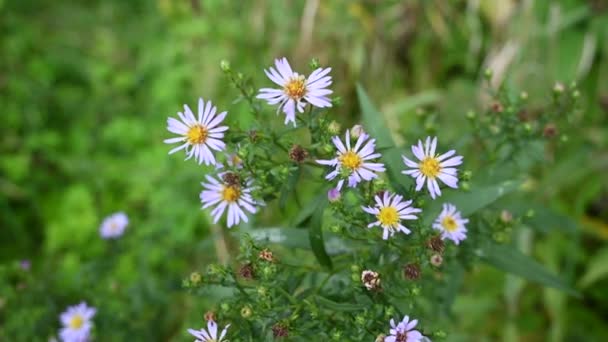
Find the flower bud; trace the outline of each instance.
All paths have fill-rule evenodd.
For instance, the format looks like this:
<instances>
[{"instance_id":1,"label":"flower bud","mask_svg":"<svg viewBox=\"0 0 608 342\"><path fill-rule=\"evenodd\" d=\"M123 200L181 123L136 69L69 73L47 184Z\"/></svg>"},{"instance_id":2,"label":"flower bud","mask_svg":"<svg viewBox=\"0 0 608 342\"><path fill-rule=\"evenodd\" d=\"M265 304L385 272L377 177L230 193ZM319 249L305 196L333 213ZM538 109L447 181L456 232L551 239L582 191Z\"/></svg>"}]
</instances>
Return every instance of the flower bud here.
<instances>
[{"instance_id":1,"label":"flower bud","mask_svg":"<svg viewBox=\"0 0 608 342\"><path fill-rule=\"evenodd\" d=\"M251 263L247 263L247 264L241 266L239 270L239 275L245 279L250 280L254 278L254 269L252 264Z\"/></svg>"},{"instance_id":2,"label":"flower bud","mask_svg":"<svg viewBox=\"0 0 608 342\"><path fill-rule=\"evenodd\" d=\"M220 304L220 310L225 313L229 311L231 308L229 304L227 303L224 303Z\"/></svg>"},{"instance_id":3,"label":"flower bud","mask_svg":"<svg viewBox=\"0 0 608 342\"><path fill-rule=\"evenodd\" d=\"M288 328L285 324L281 323L276 323L272 328L273 336L276 338L283 337L287 337L289 332L288 329Z\"/></svg>"},{"instance_id":4,"label":"flower bud","mask_svg":"<svg viewBox=\"0 0 608 342\"><path fill-rule=\"evenodd\" d=\"M472 171L470 170L465 170L462 175L462 180L467 181L471 179L472 177Z\"/></svg>"},{"instance_id":5,"label":"flower bud","mask_svg":"<svg viewBox=\"0 0 608 342\"><path fill-rule=\"evenodd\" d=\"M327 195L329 202L334 203L340 201L341 197L341 195L340 191L336 188L333 188L328 191Z\"/></svg>"},{"instance_id":6,"label":"flower bud","mask_svg":"<svg viewBox=\"0 0 608 342\"><path fill-rule=\"evenodd\" d=\"M189 277L191 285L197 285L201 282L201 278L202 278L200 273L196 272L192 272Z\"/></svg>"},{"instance_id":7,"label":"flower bud","mask_svg":"<svg viewBox=\"0 0 608 342\"><path fill-rule=\"evenodd\" d=\"M565 89L565 86L560 82L556 82L553 88L553 91L554 95L559 95L563 93Z\"/></svg>"},{"instance_id":8,"label":"flower bud","mask_svg":"<svg viewBox=\"0 0 608 342\"><path fill-rule=\"evenodd\" d=\"M520 100L525 101L527 100L529 96L527 92L523 91L522 91L519 96Z\"/></svg>"},{"instance_id":9,"label":"flower bud","mask_svg":"<svg viewBox=\"0 0 608 342\"><path fill-rule=\"evenodd\" d=\"M365 132L362 125L358 124L352 127L350 131L351 138L356 139L360 137L362 135L360 134L365 134Z\"/></svg>"},{"instance_id":10,"label":"flower bud","mask_svg":"<svg viewBox=\"0 0 608 342\"><path fill-rule=\"evenodd\" d=\"M334 120L333 119L327 127L327 130L330 134L335 135L339 134L341 129L341 125L336 121Z\"/></svg>"},{"instance_id":11,"label":"flower bud","mask_svg":"<svg viewBox=\"0 0 608 342\"><path fill-rule=\"evenodd\" d=\"M470 120L474 120L476 117L476 113L474 111L470 110L466 113L466 118Z\"/></svg>"},{"instance_id":12,"label":"flower bud","mask_svg":"<svg viewBox=\"0 0 608 342\"><path fill-rule=\"evenodd\" d=\"M463 191L469 191L470 189L470 183L466 182L461 182L460 187Z\"/></svg>"},{"instance_id":13,"label":"flower bud","mask_svg":"<svg viewBox=\"0 0 608 342\"><path fill-rule=\"evenodd\" d=\"M489 68L488 68L486 69L485 69L484 73L484 77L486 80L490 80L493 76L493 70Z\"/></svg>"},{"instance_id":14,"label":"flower bud","mask_svg":"<svg viewBox=\"0 0 608 342\"><path fill-rule=\"evenodd\" d=\"M337 234L341 232L342 231L342 227L340 225L336 224L333 225L329 227L330 232Z\"/></svg>"},{"instance_id":15,"label":"flower bud","mask_svg":"<svg viewBox=\"0 0 608 342\"><path fill-rule=\"evenodd\" d=\"M220 62L220 68L223 72L227 73L230 72L231 68L230 62L224 59L223 58Z\"/></svg>"},{"instance_id":16,"label":"flower bud","mask_svg":"<svg viewBox=\"0 0 608 342\"><path fill-rule=\"evenodd\" d=\"M242 307L240 312L242 317L244 318L248 318L251 317L252 313L252 309L248 306L243 306L245 307Z\"/></svg>"},{"instance_id":17,"label":"flower bud","mask_svg":"<svg viewBox=\"0 0 608 342\"><path fill-rule=\"evenodd\" d=\"M320 64L318 59L313 57L309 63L309 67L313 70L314 70L320 67Z\"/></svg>"},{"instance_id":18,"label":"flower bud","mask_svg":"<svg viewBox=\"0 0 608 342\"><path fill-rule=\"evenodd\" d=\"M361 280L365 288L369 290L376 290L380 289L381 285L381 281L378 273L370 270L364 270L361 275Z\"/></svg>"},{"instance_id":19,"label":"flower bud","mask_svg":"<svg viewBox=\"0 0 608 342\"><path fill-rule=\"evenodd\" d=\"M259 286L256 291L259 296L264 297L268 294L268 290L267 288L263 286Z\"/></svg>"}]
</instances>

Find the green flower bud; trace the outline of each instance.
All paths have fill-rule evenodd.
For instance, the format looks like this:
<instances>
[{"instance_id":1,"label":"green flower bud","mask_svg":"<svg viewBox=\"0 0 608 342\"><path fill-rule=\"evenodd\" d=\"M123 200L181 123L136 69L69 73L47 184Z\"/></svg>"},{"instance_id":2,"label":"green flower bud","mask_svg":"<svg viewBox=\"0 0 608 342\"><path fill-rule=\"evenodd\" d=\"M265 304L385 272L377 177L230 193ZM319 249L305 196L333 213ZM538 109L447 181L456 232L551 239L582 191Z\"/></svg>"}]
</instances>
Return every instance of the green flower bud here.
<instances>
[{"instance_id":1,"label":"green flower bud","mask_svg":"<svg viewBox=\"0 0 608 342\"><path fill-rule=\"evenodd\" d=\"M462 175L462 180L467 181L471 179L472 177L472 171L470 170L465 170Z\"/></svg>"},{"instance_id":2,"label":"green flower bud","mask_svg":"<svg viewBox=\"0 0 608 342\"><path fill-rule=\"evenodd\" d=\"M190 274L190 281L192 285L198 285L201 281L202 278L200 273L196 272L194 272Z\"/></svg>"},{"instance_id":3,"label":"green flower bud","mask_svg":"<svg viewBox=\"0 0 608 342\"><path fill-rule=\"evenodd\" d=\"M354 273L360 273L361 269L359 265L355 264L354 264L350 266L351 271Z\"/></svg>"},{"instance_id":4,"label":"green flower bud","mask_svg":"<svg viewBox=\"0 0 608 342\"><path fill-rule=\"evenodd\" d=\"M267 288L263 286L259 286L257 289L257 294L262 297L264 297L268 294L268 290Z\"/></svg>"},{"instance_id":5,"label":"green flower bud","mask_svg":"<svg viewBox=\"0 0 608 342\"><path fill-rule=\"evenodd\" d=\"M486 68L488 69L485 69L484 73L484 77L486 80L490 80L493 76L493 70L490 69L490 68Z\"/></svg>"},{"instance_id":6,"label":"green flower bud","mask_svg":"<svg viewBox=\"0 0 608 342\"><path fill-rule=\"evenodd\" d=\"M529 96L527 92L523 91L522 91L519 96L520 100L525 101L527 100Z\"/></svg>"},{"instance_id":7,"label":"green flower bud","mask_svg":"<svg viewBox=\"0 0 608 342\"><path fill-rule=\"evenodd\" d=\"M466 182L462 182L460 188L464 191L469 191L470 189L470 185L469 183L465 181Z\"/></svg>"},{"instance_id":8,"label":"green flower bud","mask_svg":"<svg viewBox=\"0 0 608 342\"><path fill-rule=\"evenodd\" d=\"M230 306L228 303L222 303L220 306L220 310L224 312L225 313L229 311L231 307Z\"/></svg>"},{"instance_id":9,"label":"green flower bud","mask_svg":"<svg viewBox=\"0 0 608 342\"><path fill-rule=\"evenodd\" d=\"M342 231L342 227L340 225L336 224L335 224L331 226L330 227L330 232L335 233L336 233L336 234L341 232Z\"/></svg>"},{"instance_id":10,"label":"green flower bud","mask_svg":"<svg viewBox=\"0 0 608 342\"><path fill-rule=\"evenodd\" d=\"M339 134L341 129L341 125L336 121L334 120L333 119L327 127L327 130L329 134L335 135Z\"/></svg>"},{"instance_id":11,"label":"green flower bud","mask_svg":"<svg viewBox=\"0 0 608 342\"><path fill-rule=\"evenodd\" d=\"M320 67L320 64L318 59L313 57L309 63L310 68L314 70Z\"/></svg>"},{"instance_id":12,"label":"green flower bud","mask_svg":"<svg viewBox=\"0 0 608 342\"><path fill-rule=\"evenodd\" d=\"M329 144L325 144L323 147L323 151L327 153L330 153L334 151L334 146Z\"/></svg>"},{"instance_id":13,"label":"green flower bud","mask_svg":"<svg viewBox=\"0 0 608 342\"><path fill-rule=\"evenodd\" d=\"M445 332L442 330L438 330L438 331L434 333L434 336L438 338L446 338L447 336L446 332Z\"/></svg>"},{"instance_id":14,"label":"green flower bud","mask_svg":"<svg viewBox=\"0 0 608 342\"><path fill-rule=\"evenodd\" d=\"M572 98L574 99L578 99L580 96L580 92L578 90L574 90L572 93Z\"/></svg>"},{"instance_id":15,"label":"green flower bud","mask_svg":"<svg viewBox=\"0 0 608 342\"><path fill-rule=\"evenodd\" d=\"M411 293L413 296L417 296L420 295L421 290L420 289L420 288L416 286L411 289Z\"/></svg>"},{"instance_id":16,"label":"green flower bud","mask_svg":"<svg viewBox=\"0 0 608 342\"><path fill-rule=\"evenodd\" d=\"M472 120L474 120L476 117L476 113L474 111L470 110L466 113L466 115L467 119Z\"/></svg>"},{"instance_id":17,"label":"green flower bud","mask_svg":"<svg viewBox=\"0 0 608 342\"><path fill-rule=\"evenodd\" d=\"M231 67L230 62L224 59L220 61L220 68L223 72L228 73L231 69Z\"/></svg>"},{"instance_id":18,"label":"green flower bud","mask_svg":"<svg viewBox=\"0 0 608 342\"><path fill-rule=\"evenodd\" d=\"M366 317L362 314L357 314L355 318L355 323L360 326L362 326L366 325Z\"/></svg>"},{"instance_id":19,"label":"green flower bud","mask_svg":"<svg viewBox=\"0 0 608 342\"><path fill-rule=\"evenodd\" d=\"M252 316L252 310L249 306L245 306L241 308L241 316L246 319Z\"/></svg>"},{"instance_id":20,"label":"green flower bud","mask_svg":"<svg viewBox=\"0 0 608 342\"><path fill-rule=\"evenodd\" d=\"M341 105L342 104L342 100L341 97L335 97L331 99L332 105L333 105L337 107Z\"/></svg>"}]
</instances>

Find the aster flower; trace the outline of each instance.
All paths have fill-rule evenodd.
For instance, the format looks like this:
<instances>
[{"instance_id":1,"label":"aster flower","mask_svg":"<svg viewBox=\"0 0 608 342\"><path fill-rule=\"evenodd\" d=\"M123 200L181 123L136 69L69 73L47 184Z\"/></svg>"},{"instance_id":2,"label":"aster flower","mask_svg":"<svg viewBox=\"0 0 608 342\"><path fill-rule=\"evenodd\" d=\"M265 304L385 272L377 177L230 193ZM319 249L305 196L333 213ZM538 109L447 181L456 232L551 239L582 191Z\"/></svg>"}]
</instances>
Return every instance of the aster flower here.
<instances>
[{"instance_id":1,"label":"aster flower","mask_svg":"<svg viewBox=\"0 0 608 342\"><path fill-rule=\"evenodd\" d=\"M188 332L192 335L196 337L195 342L222 342L227 332L227 330L230 326L230 324L226 325L224 329L223 329L218 338L218 327L216 322L212 320L208 320L207 329L201 328L200 330L188 329Z\"/></svg>"},{"instance_id":2,"label":"aster flower","mask_svg":"<svg viewBox=\"0 0 608 342\"><path fill-rule=\"evenodd\" d=\"M460 212L456 208L454 205L446 203L447 204L443 204L443 209L442 211L433 224L433 228L440 231L443 239L450 239L457 245L466 238L467 230L465 226L469 221L468 219L463 219Z\"/></svg>"},{"instance_id":3,"label":"aster flower","mask_svg":"<svg viewBox=\"0 0 608 342\"><path fill-rule=\"evenodd\" d=\"M165 139L164 142L168 144L181 143L181 145L171 150L169 154L185 149L187 155L186 160L194 157L198 164L213 165L217 162L211 150L220 151L225 150L225 143L221 140L224 136L224 132L229 128L226 126L217 126L223 121L228 112L222 112L216 115L217 108L209 101L205 104L202 98L199 98L198 107L198 117L196 118L188 105L184 105L184 113L178 111L179 120L169 116L167 123L167 130L181 136Z\"/></svg>"},{"instance_id":4,"label":"aster flower","mask_svg":"<svg viewBox=\"0 0 608 342\"><path fill-rule=\"evenodd\" d=\"M421 212L421 209L411 207L412 200L406 201L402 201L403 197L401 195L391 194L385 191L381 198L378 194L374 198L376 203L376 207L366 207L362 206L363 211L376 216L377 221L369 224L368 228L375 226L379 226L384 229L383 238L385 241L390 236L392 237L396 232L400 231L406 234L411 234L410 230L401 224L401 220L413 220L417 219L416 213Z\"/></svg>"},{"instance_id":5,"label":"aster flower","mask_svg":"<svg viewBox=\"0 0 608 342\"><path fill-rule=\"evenodd\" d=\"M84 342L89 340L91 330L93 326L92 319L96 312L96 308L88 307L86 303L84 302L74 306L68 307L68 309L60 315L60 320L63 326L59 333L60 339L64 342Z\"/></svg>"},{"instance_id":6,"label":"aster flower","mask_svg":"<svg viewBox=\"0 0 608 342\"><path fill-rule=\"evenodd\" d=\"M205 189L200 194L200 198L203 205L202 209L215 206L211 213L214 223L217 223L225 211L228 210L227 219L227 228L239 224L241 220L248 223L248 218L243 208L252 214L257 212L256 205L260 205L251 196L252 186L251 188L252 180L246 180L244 187L236 174L229 172L221 173L222 182L211 176L206 175L207 183L201 183Z\"/></svg>"},{"instance_id":7,"label":"aster flower","mask_svg":"<svg viewBox=\"0 0 608 342\"><path fill-rule=\"evenodd\" d=\"M326 96L334 91L325 88L332 84L332 79L328 74L332 68L318 68L311 73L308 78L293 71L286 58L275 59L275 68L271 67L267 70L264 70L267 76L280 87L280 89L266 88L262 88L256 98L265 100L271 105L279 105L277 111L282 110L285 115L285 124L291 122L296 125L295 117L296 115L296 110L302 114L307 103L320 108L331 107L330 99Z\"/></svg>"},{"instance_id":8,"label":"aster flower","mask_svg":"<svg viewBox=\"0 0 608 342\"><path fill-rule=\"evenodd\" d=\"M417 330L413 330L419 321L415 320L409 320L409 316L405 316L402 321L397 324L391 318L390 323L391 327L389 336L385 337L384 342L418 342L423 341L424 336Z\"/></svg>"},{"instance_id":9,"label":"aster flower","mask_svg":"<svg viewBox=\"0 0 608 342\"><path fill-rule=\"evenodd\" d=\"M126 214L122 212L119 212L106 217L103 221L100 227L100 234L102 238L106 239L110 239L117 238L123 235L126 228L129 222Z\"/></svg>"},{"instance_id":10,"label":"aster flower","mask_svg":"<svg viewBox=\"0 0 608 342\"><path fill-rule=\"evenodd\" d=\"M375 139L370 139L368 135L364 133L359 136L354 147L351 147L350 138L350 133L347 129L345 136L346 147L338 136L335 136L331 139L338 150L335 158L328 160L316 160L316 162L322 165L328 165L336 168L326 176L326 180L332 180L337 177L341 176L336 188L340 190L344 181L345 176L348 180L348 187L354 187L363 180L368 181L378 177L375 172L385 172L384 164L380 163L372 163L371 160L381 157L381 153L375 153Z\"/></svg>"},{"instance_id":11,"label":"aster flower","mask_svg":"<svg viewBox=\"0 0 608 342\"><path fill-rule=\"evenodd\" d=\"M416 179L416 191L420 191L424 185L425 180L430 194L433 199L441 195L441 191L437 179L441 180L443 183L452 188L458 188L457 169L453 167L462 164L462 156L457 156L451 157L455 154L455 150L451 150L441 155L435 154L437 143L437 138L427 137L424 147L420 139L417 145L413 145L411 148L414 155L420 162L415 162L402 155L403 159L406 166L413 169L401 171L404 174L409 175Z\"/></svg>"}]
</instances>

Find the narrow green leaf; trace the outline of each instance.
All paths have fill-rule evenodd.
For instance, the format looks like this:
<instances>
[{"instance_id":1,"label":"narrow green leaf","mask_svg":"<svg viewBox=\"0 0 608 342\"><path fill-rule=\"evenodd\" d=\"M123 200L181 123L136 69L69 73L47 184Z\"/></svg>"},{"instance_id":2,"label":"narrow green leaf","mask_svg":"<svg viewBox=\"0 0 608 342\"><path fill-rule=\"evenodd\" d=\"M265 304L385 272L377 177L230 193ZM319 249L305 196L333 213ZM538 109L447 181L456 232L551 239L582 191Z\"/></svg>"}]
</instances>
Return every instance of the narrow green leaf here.
<instances>
[{"instance_id":1,"label":"narrow green leaf","mask_svg":"<svg viewBox=\"0 0 608 342\"><path fill-rule=\"evenodd\" d=\"M321 296L316 297L317 304L331 310L336 311L360 311L370 306L367 304L359 304L343 303L339 303Z\"/></svg>"},{"instance_id":2,"label":"narrow green leaf","mask_svg":"<svg viewBox=\"0 0 608 342\"><path fill-rule=\"evenodd\" d=\"M297 168L290 173L284 186L282 187L279 199L279 207L282 211L284 209L288 198L293 192L301 173L301 168Z\"/></svg>"},{"instance_id":3,"label":"narrow green leaf","mask_svg":"<svg viewBox=\"0 0 608 342\"><path fill-rule=\"evenodd\" d=\"M520 183L517 181L505 181L495 185L480 187L474 187L468 192L464 192L460 191L447 193L441 197L441 200L433 201L425 211L429 213L426 217L427 224L437 216L441 210L443 203L450 203L456 206L463 216L469 216L479 210L491 204L502 197L517 189Z\"/></svg>"},{"instance_id":4,"label":"narrow green leaf","mask_svg":"<svg viewBox=\"0 0 608 342\"><path fill-rule=\"evenodd\" d=\"M502 245L492 245L479 252L480 258L489 265L501 270L521 277L533 282L549 287L557 289L574 296L579 296L578 292L555 275L549 271L541 264L513 247Z\"/></svg>"},{"instance_id":5,"label":"narrow green leaf","mask_svg":"<svg viewBox=\"0 0 608 342\"><path fill-rule=\"evenodd\" d=\"M597 281L607 276L608 276L608 247L605 247L596 253L591 259L588 264L587 270L583 276L580 280L581 287L587 287Z\"/></svg>"},{"instance_id":6,"label":"narrow green leaf","mask_svg":"<svg viewBox=\"0 0 608 342\"><path fill-rule=\"evenodd\" d=\"M325 247L322 228L323 218L323 214L325 209L327 205L327 199L322 199L324 200L319 201L316 209L312 216L310 223L309 230L309 237L310 245L315 256L321 265L325 267L330 270L332 269L332 263L331 259L327 253Z\"/></svg>"},{"instance_id":7,"label":"narrow green leaf","mask_svg":"<svg viewBox=\"0 0 608 342\"><path fill-rule=\"evenodd\" d=\"M377 142L377 146L384 149L382 159L387 168L389 179L397 188L408 188L412 183L411 177L406 177L399 172L404 169L401 157L401 151L396 147L391 135L391 133L387 126L383 116L376 108L361 85L357 85L357 92L362 114L362 119L365 129Z\"/></svg>"}]
</instances>

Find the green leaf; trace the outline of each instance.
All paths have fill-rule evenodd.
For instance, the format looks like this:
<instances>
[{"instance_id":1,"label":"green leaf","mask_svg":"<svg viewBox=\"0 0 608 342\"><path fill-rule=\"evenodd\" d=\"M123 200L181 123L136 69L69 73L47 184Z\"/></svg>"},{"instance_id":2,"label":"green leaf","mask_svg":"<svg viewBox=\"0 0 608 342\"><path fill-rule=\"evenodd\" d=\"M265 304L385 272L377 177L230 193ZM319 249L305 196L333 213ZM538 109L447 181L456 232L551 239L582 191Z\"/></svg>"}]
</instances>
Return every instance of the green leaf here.
<instances>
[{"instance_id":1,"label":"green leaf","mask_svg":"<svg viewBox=\"0 0 608 342\"><path fill-rule=\"evenodd\" d=\"M389 179L397 188L408 188L412 183L411 178L403 176L400 172L404 167L402 162L400 150L396 147L389 130L385 122L384 117L376 108L361 85L357 85L357 92L362 114L362 119L365 129L372 137L376 139L378 147L384 149L382 158L387 168Z\"/></svg>"},{"instance_id":2,"label":"green leaf","mask_svg":"<svg viewBox=\"0 0 608 342\"><path fill-rule=\"evenodd\" d=\"M262 241L270 243L279 244L289 248L294 248L311 249L311 246L307 237L307 231L304 229L291 228L273 227L266 228L262 228L253 230L248 232L252 239L256 241ZM235 231L235 233L238 236L243 234Z\"/></svg>"},{"instance_id":3,"label":"green leaf","mask_svg":"<svg viewBox=\"0 0 608 342\"><path fill-rule=\"evenodd\" d=\"M316 300L317 304L333 311L360 311L365 309L369 307L369 304L361 304L339 303L331 300L317 295Z\"/></svg>"},{"instance_id":4,"label":"green leaf","mask_svg":"<svg viewBox=\"0 0 608 342\"><path fill-rule=\"evenodd\" d=\"M332 269L332 263L331 259L327 253L325 247L322 228L323 218L324 211L327 205L327 199L318 202L318 206L312 216L309 228L309 237L310 245L315 256L321 265L325 267L330 270Z\"/></svg>"},{"instance_id":5,"label":"green leaf","mask_svg":"<svg viewBox=\"0 0 608 342\"><path fill-rule=\"evenodd\" d=\"M297 168L290 173L288 178L284 186L282 187L279 199L279 207L282 211L284 209L288 198L290 194L292 194L299 178L301 173L301 168Z\"/></svg>"},{"instance_id":6,"label":"green leaf","mask_svg":"<svg viewBox=\"0 0 608 342\"><path fill-rule=\"evenodd\" d=\"M599 280L607 276L608 276L608 247L605 247L597 252L591 259L588 264L587 270L581 279L579 283L581 287L587 287Z\"/></svg>"},{"instance_id":7,"label":"green leaf","mask_svg":"<svg viewBox=\"0 0 608 342\"><path fill-rule=\"evenodd\" d=\"M471 187L470 192L450 192L443 195L440 200L432 202L426 210L429 214L426 217L427 224L437 216L441 210L443 203L450 203L456 206L463 216L468 216L485 207L491 204L502 197L517 189L520 183L512 180L502 182L498 184L484 187Z\"/></svg>"},{"instance_id":8,"label":"green leaf","mask_svg":"<svg viewBox=\"0 0 608 342\"><path fill-rule=\"evenodd\" d=\"M483 261L492 266L503 271L514 274L533 282L549 287L557 289L574 296L579 296L578 292L555 275L550 272L542 265L533 259L514 248L509 246L494 244L479 252L479 256Z\"/></svg>"}]
</instances>

